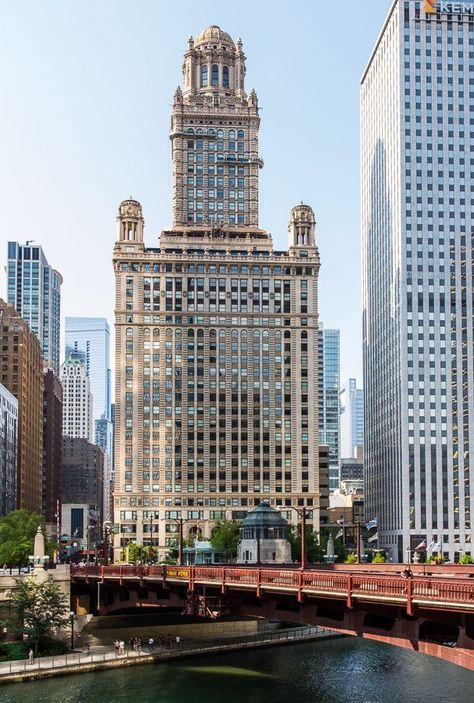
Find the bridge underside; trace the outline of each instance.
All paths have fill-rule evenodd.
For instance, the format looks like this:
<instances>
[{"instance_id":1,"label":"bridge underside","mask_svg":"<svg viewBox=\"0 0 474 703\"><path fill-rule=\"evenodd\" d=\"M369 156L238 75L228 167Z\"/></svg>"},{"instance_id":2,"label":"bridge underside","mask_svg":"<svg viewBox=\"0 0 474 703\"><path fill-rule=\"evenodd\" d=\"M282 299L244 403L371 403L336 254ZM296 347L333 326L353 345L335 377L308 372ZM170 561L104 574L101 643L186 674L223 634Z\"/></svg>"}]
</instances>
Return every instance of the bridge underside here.
<instances>
[{"instance_id":1,"label":"bridge underside","mask_svg":"<svg viewBox=\"0 0 474 703\"><path fill-rule=\"evenodd\" d=\"M345 600L332 597L319 597L305 596L299 603L292 594L263 592L259 598L251 591L228 590L224 595L218 587L196 585L193 592L188 591L187 586L179 583L169 584L132 580L117 582L91 580L87 582L73 582L72 597L75 606L100 615L114 614L120 611L141 610L152 608L178 608L189 614L215 618L227 613L234 615L251 616L325 627L336 632L383 642L440 658L474 671L474 616L463 612L440 610L432 608L416 608L414 615L408 615L404 607L386 603L370 603L355 599L352 608L348 608Z\"/></svg>"}]
</instances>

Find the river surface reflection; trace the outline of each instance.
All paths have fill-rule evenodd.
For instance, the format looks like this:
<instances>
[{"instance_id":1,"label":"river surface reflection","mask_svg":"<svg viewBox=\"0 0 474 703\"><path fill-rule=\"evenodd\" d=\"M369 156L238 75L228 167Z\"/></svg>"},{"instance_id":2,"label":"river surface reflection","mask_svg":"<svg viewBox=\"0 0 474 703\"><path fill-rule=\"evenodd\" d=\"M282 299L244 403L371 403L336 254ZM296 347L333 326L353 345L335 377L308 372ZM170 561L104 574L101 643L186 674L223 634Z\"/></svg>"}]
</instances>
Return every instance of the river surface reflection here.
<instances>
[{"instance_id":1,"label":"river surface reflection","mask_svg":"<svg viewBox=\"0 0 474 703\"><path fill-rule=\"evenodd\" d=\"M0 703L180 703L471 703L474 699L474 673L437 659L389 646L351 637L331 640L177 661L172 663L118 669L109 671L12 685L0 688Z\"/></svg>"}]
</instances>

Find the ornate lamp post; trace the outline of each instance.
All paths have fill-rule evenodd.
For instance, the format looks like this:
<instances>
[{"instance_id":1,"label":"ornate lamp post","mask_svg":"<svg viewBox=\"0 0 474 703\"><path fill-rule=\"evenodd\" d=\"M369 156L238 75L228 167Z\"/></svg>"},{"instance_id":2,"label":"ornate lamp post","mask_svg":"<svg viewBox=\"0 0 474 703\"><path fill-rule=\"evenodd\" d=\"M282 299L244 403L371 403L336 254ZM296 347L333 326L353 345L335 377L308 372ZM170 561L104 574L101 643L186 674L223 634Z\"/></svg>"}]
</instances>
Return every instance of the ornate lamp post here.
<instances>
[{"instance_id":1,"label":"ornate lamp post","mask_svg":"<svg viewBox=\"0 0 474 703\"><path fill-rule=\"evenodd\" d=\"M300 508L293 506L287 506L279 508L282 510L291 509L296 511L301 518L301 569L305 569L307 566L307 559L306 536L306 522L308 517L310 517L314 510L314 508L309 509L304 506Z\"/></svg>"}]
</instances>

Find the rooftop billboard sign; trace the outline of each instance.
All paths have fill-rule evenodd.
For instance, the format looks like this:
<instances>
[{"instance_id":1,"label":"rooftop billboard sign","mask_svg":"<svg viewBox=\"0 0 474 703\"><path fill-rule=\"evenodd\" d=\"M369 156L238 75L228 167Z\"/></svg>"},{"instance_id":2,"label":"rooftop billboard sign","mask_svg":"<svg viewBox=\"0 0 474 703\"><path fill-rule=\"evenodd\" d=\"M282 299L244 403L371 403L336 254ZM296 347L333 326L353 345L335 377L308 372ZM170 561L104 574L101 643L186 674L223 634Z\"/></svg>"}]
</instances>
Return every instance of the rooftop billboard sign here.
<instances>
[{"instance_id":1,"label":"rooftop billboard sign","mask_svg":"<svg viewBox=\"0 0 474 703\"><path fill-rule=\"evenodd\" d=\"M445 0L424 0L424 10L425 14L469 14L474 15L474 2L449 1Z\"/></svg>"}]
</instances>

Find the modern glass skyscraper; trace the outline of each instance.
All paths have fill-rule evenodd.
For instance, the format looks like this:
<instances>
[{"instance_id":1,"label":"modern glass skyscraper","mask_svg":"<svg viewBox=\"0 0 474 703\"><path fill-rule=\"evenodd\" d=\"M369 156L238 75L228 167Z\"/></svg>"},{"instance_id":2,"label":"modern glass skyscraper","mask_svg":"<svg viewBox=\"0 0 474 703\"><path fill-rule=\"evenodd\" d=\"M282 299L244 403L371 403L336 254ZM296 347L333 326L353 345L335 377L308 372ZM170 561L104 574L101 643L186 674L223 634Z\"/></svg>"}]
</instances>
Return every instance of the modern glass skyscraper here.
<instances>
[{"instance_id":1,"label":"modern glass skyscraper","mask_svg":"<svg viewBox=\"0 0 474 703\"><path fill-rule=\"evenodd\" d=\"M362 461L362 456L364 440L364 405L363 390L357 388L357 382L355 378L349 378L340 391L340 411L341 415L340 422L341 433L340 450L341 458L357 458Z\"/></svg>"},{"instance_id":2,"label":"modern glass skyscraper","mask_svg":"<svg viewBox=\"0 0 474 703\"><path fill-rule=\"evenodd\" d=\"M65 317L65 357L68 358L72 352L80 352L86 368L87 375L90 381L90 388L93 398L94 421L102 419L111 420L110 410L111 398L110 342L110 330L106 318L74 317Z\"/></svg>"},{"instance_id":3,"label":"modern glass skyscraper","mask_svg":"<svg viewBox=\"0 0 474 703\"><path fill-rule=\"evenodd\" d=\"M331 492L339 488L340 478L340 408L339 404L340 382L340 331L336 329L323 329L321 323L318 338L318 370L319 374L318 391L319 419L319 428L320 444L329 446L329 491Z\"/></svg>"},{"instance_id":4,"label":"modern glass skyscraper","mask_svg":"<svg viewBox=\"0 0 474 703\"><path fill-rule=\"evenodd\" d=\"M14 242L8 242L8 270L7 291L8 303L13 306L37 336L40 342L45 367L52 368L55 374L59 375L60 357L60 303L62 278L60 274L49 265L43 252L41 246L28 242L24 245Z\"/></svg>"},{"instance_id":5,"label":"modern glass skyscraper","mask_svg":"<svg viewBox=\"0 0 474 703\"><path fill-rule=\"evenodd\" d=\"M145 248L141 203L131 199L120 203L114 258L116 297L115 521L120 525L115 554L129 541L158 545L163 556L177 537L177 518L185 519L186 533L201 531L206 537L217 520L243 517L263 499L282 507L286 516L295 521L296 513L290 507L305 506L313 508L311 520L319 528L318 413L315 402L317 383L317 286L319 265L314 212L303 203L290 211L288 250L274 251L271 236L258 225L258 173L263 164L258 153L259 112L256 91L244 92L245 62L242 44L214 25L189 41L183 66L183 87L175 91L171 124L174 226L161 234L159 246Z\"/></svg>"},{"instance_id":6,"label":"modern glass skyscraper","mask_svg":"<svg viewBox=\"0 0 474 703\"><path fill-rule=\"evenodd\" d=\"M460 551L472 552L474 502L472 453L474 438L473 271L474 159L474 3L396 0L393 4L362 79L361 95L363 314L367 518L378 517L380 545L391 550L393 559L402 559L423 540L441 542L443 554L453 560Z\"/></svg>"}]
</instances>

